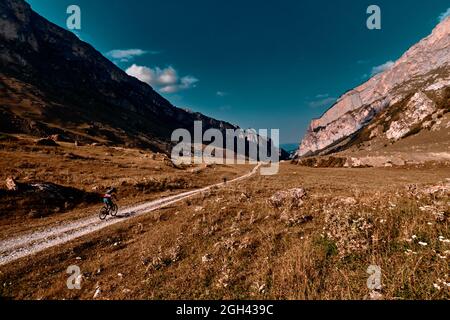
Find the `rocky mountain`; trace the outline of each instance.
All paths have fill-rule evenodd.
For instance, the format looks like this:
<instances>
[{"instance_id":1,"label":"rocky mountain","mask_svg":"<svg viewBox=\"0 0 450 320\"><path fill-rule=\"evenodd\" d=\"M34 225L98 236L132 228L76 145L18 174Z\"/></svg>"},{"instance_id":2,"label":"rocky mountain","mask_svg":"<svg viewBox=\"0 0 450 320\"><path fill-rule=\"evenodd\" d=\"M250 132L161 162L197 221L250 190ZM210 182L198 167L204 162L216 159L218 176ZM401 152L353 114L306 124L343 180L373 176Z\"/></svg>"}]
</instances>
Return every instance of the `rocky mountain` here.
<instances>
[{"instance_id":1,"label":"rocky mountain","mask_svg":"<svg viewBox=\"0 0 450 320\"><path fill-rule=\"evenodd\" d=\"M63 29L48 21L33 11L24 0L0 0L0 131L8 133L25 133L37 136L60 134L81 141L144 147L164 151L170 147L170 136L174 129L181 128L192 130L195 119L203 121L204 128L235 129L234 125L175 107L146 84L128 75L103 56L90 45L82 41L72 33Z\"/></svg>"},{"instance_id":2,"label":"rocky mountain","mask_svg":"<svg viewBox=\"0 0 450 320\"><path fill-rule=\"evenodd\" d=\"M296 158L308 156L328 154L344 150L357 144L375 139L384 139L391 143L427 128L437 130L442 126L442 117L449 111L450 105L450 17L438 24L431 34L412 47L389 69L373 77L365 83L346 93L327 111L318 119L312 121L303 140L296 154Z\"/></svg>"}]
</instances>

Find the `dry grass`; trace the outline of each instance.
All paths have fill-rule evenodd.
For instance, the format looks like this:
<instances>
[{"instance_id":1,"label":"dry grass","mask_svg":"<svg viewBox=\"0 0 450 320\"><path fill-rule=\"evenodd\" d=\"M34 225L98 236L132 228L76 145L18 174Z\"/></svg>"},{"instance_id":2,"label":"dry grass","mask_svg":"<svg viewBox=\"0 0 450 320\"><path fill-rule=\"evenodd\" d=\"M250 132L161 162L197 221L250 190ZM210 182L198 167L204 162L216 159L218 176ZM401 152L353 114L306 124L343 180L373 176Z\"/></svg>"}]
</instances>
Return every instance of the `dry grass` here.
<instances>
[{"instance_id":1,"label":"dry grass","mask_svg":"<svg viewBox=\"0 0 450 320\"><path fill-rule=\"evenodd\" d=\"M64 186L76 188L85 192L100 194L113 185L118 189L119 206L124 206L152 200L157 198L208 185L221 182L224 177L231 179L247 172L252 166L235 167L225 166L193 166L175 167L165 155L137 149L85 145L76 147L73 143L58 142L59 147L49 147L37 146L34 138L26 136L17 136L19 139L6 135L0 136L0 238L14 235L18 233L49 225L59 221L65 221L91 215L97 211L102 203L77 205L74 211L73 206L69 206L70 211L58 206L49 209L56 214L47 215L42 219L37 219L34 213L40 206L34 206L31 198L23 199L24 195L5 196L2 192L6 178L13 175L19 182L28 183L39 181L53 183Z\"/></svg>"},{"instance_id":2,"label":"dry grass","mask_svg":"<svg viewBox=\"0 0 450 320\"><path fill-rule=\"evenodd\" d=\"M128 221L58 248L53 248L36 257L25 259L1 269L2 295L6 297L33 299L75 298L92 299L97 288L101 289L100 299L367 299L371 293L366 284L369 275L365 272L370 265L379 265L382 271L382 289L379 293L385 299L448 299L450 290L445 284L449 282L450 239L448 196L448 183L439 189L429 188L447 180L448 168L417 169L313 169L283 164L279 175L271 177L255 177L247 181L213 190L194 199L154 213ZM270 206L268 200L278 192L300 187L306 190L306 196L300 196L300 204L296 205L288 199L285 204ZM83 273L82 291L71 291L66 288L66 268L73 263L79 265Z\"/></svg>"}]
</instances>

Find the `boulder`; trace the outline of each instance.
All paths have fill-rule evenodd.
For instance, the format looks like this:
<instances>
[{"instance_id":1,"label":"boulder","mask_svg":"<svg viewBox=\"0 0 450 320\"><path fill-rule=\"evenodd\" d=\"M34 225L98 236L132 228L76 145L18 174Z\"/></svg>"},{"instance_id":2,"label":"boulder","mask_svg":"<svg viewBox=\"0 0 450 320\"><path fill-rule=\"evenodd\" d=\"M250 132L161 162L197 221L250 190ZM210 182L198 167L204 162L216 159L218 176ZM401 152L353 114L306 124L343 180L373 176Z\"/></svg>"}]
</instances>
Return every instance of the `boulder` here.
<instances>
[{"instance_id":1,"label":"boulder","mask_svg":"<svg viewBox=\"0 0 450 320\"><path fill-rule=\"evenodd\" d=\"M56 142L73 142L73 140L69 138L64 135L60 134L55 134L48 137L48 138Z\"/></svg>"},{"instance_id":2,"label":"boulder","mask_svg":"<svg viewBox=\"0 0 450 320\"><path fill-rule=\"evenodd\" d=\"M306 195L306 191L302 188L296 188L284 191L280 191L276 193L268 200L268 204L273 207L278 209L287 206L291 208L298 208L303 204L303 200Z\"/></svg>"},{"instance_id":3,"label":"boulder","mask_svg":"<svg viewBox=\"0 0 450 320\"><path fill-rule=\"evenodd\" d=\"M60 146L53 140L48 138L44 138L42 139L38 139L40 140L36 141L36 145L41 146L45 146L56 147Z\"/></svg>"},{"instance_id":4,"label":"boulder","mask_svg":"<svg viewBox=\"0 0 450 320\"><path fill-rule=\"evenodd\" d=\"M19 185L15 180L14 178L10 177L9 176L6 180L6 184L7 190L12 191L18 191L19 189Z\"/></svg>"}]
</instances>

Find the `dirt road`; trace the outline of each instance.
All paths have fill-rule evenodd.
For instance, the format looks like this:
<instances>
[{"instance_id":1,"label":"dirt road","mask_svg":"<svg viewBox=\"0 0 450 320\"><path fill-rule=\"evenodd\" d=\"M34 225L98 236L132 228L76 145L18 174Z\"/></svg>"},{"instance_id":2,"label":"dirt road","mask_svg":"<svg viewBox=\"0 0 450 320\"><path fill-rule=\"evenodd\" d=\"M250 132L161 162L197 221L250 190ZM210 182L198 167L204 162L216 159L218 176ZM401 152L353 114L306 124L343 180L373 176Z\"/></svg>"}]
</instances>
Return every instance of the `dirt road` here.
<instances>
[{"instance_id":1,"label":"dirt road","mask_svg":"<svg viewBox=\"0 0 450 320\"><path fill-rule=\"evenodd\" d=\"M101 221L96 214L91 217L72 222L59 224L53 227L4 240L0 242L0 266L7 264L24 257L35 254L46 249L63 244L78 238L135 217L144 214L154 211L194 196L213 188L223 186L223 182L214 185L168 197L137 205L125 208L119 211L118 216ZM252 171L227 183L231 183L246 179L257 173L258 170L262 164L258 164Z\"/></svg>"}]
</instances>

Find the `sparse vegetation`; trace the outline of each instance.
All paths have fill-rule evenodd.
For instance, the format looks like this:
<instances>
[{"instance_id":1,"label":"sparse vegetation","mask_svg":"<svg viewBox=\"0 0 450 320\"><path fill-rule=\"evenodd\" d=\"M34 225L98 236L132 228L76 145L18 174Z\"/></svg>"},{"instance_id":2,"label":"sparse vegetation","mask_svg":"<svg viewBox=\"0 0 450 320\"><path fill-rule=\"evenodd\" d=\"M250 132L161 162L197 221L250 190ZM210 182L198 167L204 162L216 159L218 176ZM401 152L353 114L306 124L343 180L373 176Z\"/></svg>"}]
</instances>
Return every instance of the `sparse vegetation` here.
<instances>
[{"instance_id":1,"label":"sparse vegetation","mask_svg":"<svg viewBox=\"0 0 450 320\"><path fill-rule=\"evenodd\" d=\"M101 299L369 299L372 295L366 284L368 276L366 270L371 265L379 265L382 271L382 289L376 294L383 299L448 299L450 245L447 168L400 169L312 169L284 163L279 176L269 177L256 176L247 181L214 189L192 199L162 210L123 223L58 248L54 248L31 260L20 260L14 267L6 266L0 279L5 285L2 295L18 298L92 298L97 287L101 286ZM65 268L72 263L79 264L83 271L83 287L81 291L70 291L65 288ZM21 272L32 269L32 273Z\"/></svg>"},{"instance_id":2,"label":"sparse vegetation","mask_svg":"<svg viewBox=\"0 0 450 320\"><path fill-rule=\"evenodd\" d=\"M16 138L10 135L6 134L0 133L0 142L3 141L13 141L17 140Z\"/></svg>"},{"instance_id":3,"label":"sparse vegetation","mask_svg":"<svg viewBox=\"0 0 450 320\"><path fill-rule=\"evenodd\" d=\"M88 145L76 147L74 143L59 142L60 147L37 146L35 137L19 136L11 136L7 139L0 140L0 219L0 238L20 232L64 220L89 216L101 206L100 194L110 187L117 187L121 206L152 200L159 197L220 182L222 176L226 175L232 178L249 170L250 166L234 168L223 166L219 167L207 166L187 166L180 169L169 164L166 155L138 149ZM73 188L77 190L76 194L89 195L89 201L80 201L83 197L56 201L43 199L39 192L10 192L2 191L5 181L10 176L15 178L18 182L26 184L41 183L51 183L67 188ZM47 219L40 219L43 215Z\"/></svg>"}]
</instances>

